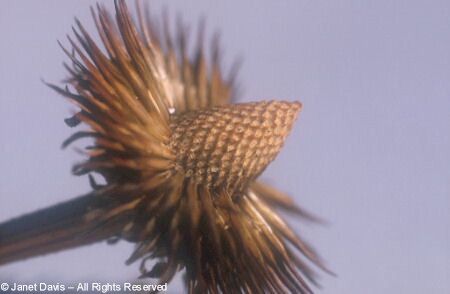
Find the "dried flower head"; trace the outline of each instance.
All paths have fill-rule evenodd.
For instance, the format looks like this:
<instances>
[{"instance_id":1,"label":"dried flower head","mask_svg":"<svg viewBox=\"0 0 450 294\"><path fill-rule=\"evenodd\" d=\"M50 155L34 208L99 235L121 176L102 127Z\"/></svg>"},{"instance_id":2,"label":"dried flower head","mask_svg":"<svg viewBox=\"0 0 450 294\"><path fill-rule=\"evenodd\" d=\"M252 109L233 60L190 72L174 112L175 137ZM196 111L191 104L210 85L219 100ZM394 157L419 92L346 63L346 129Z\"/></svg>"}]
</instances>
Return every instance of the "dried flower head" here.
<instances>
[{"instance_id":1,"label":"dried flower head","mask_svg":"<svg viewBox=\"0 0 450 294\"><path fill-rule=\"evenodd\" d=\"M299 237L290 228L274 209L281 208L295 212L305 218L313 218L296 206L289 197L269 186L258 181L258 177L279 152L301 108L300 103L270 101L238 104L230 104L234 95L233 74L225 80L220 69L217 39L213 40L211 57L208 61L204 54L202 26L193 58L189 57L186 35L181 24L175 38L171 37L168 21L164 21L160 32L147 14L138 9L138 26L133 23L124 1L116 1L116 14L115 21L101 5L92 13L104 48L98 46L77 20L76 40L69 38L73 50L66 50L74 66L66 66L70 75L68 83L73 89L50 86L80 106L82 110L66 121L72 127L82 122L89 126L90 131L78 131L65 141L64 147L83 137L92 137L94 144L86 149L87 160L75 166L73 172L78 175L89 174L94 190L90 196L97 198L100 204L91 206L86 218L97 225L84 233L92 236L113 227L118 238L136 242L136 248L126 263L141 260L141 276L157 278L163 283L171 280L178 271L184 270L186 286L190 293L241 293L311 293L307 280L315 284L315 276L305 258L319 267L323 266L316 253ZM97 185L90 173L102 174L106 181L105 185ZM146 260L157 260L152 268L147 267Z\"/></svg>"}]
</instances>

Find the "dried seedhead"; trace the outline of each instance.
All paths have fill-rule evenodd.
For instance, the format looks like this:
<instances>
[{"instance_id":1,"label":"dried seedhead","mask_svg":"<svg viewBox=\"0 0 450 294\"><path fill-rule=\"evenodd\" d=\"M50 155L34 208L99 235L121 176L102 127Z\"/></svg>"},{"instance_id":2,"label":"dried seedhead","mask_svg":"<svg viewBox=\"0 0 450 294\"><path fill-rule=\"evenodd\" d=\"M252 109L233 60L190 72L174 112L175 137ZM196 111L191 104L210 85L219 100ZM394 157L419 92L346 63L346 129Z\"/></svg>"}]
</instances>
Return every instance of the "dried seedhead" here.
<instances>
[{"instance_id":1,"label":"dried seedhead","mask_svg":"<svg viewBox=\"0 0 450 294\"><path fill-rule=\"evenodd\" d=\"M86 149L87 160L73 168L76 175L96 173L105 177L106 185L100 186L91 178L94 188L91 196L105 200L97 207L93 207L89 218L103 220L97 224L97 231L113 223L122 224L116 237L137 243L136 248L126 263L141 260L141 277L159 278L160 282L170 281L176 272L184 269L186 285L190 293L241 293L311 293L307 281L315 283L314 273L304 258L323 269L322 264L317 255L304 241L293 232L274 209L281 208L293 211L306 218L313 218L296 206L289 197L269 186L258 181L258 177L279 152L301 108L300 103L270 101L238 104L230 104L234 94L233 77L223 78L220 67L217 40L213 42L211 60L206 60L201 32L193 58L189 57L184 29L180 25L175 39L170 35L167 20L163 22L162 29L158 32L152 18L138 8L138 26L133 23L124 1L116 1L116 14L115 21L101 5L92 11L104 49L97 45L79 22L74 32L76 39L68 38L74 51L66 50L74 66L66 66L70 76L67 83L75 90L50 86L80 106L81 111L66 121L72 127L82 122L89 126L90 131L78 131L65 142L65 146L80 138L94 137L94 144ZM150 270L146 266L146 260L158 260Z\"/></svg>"}]
</instances>

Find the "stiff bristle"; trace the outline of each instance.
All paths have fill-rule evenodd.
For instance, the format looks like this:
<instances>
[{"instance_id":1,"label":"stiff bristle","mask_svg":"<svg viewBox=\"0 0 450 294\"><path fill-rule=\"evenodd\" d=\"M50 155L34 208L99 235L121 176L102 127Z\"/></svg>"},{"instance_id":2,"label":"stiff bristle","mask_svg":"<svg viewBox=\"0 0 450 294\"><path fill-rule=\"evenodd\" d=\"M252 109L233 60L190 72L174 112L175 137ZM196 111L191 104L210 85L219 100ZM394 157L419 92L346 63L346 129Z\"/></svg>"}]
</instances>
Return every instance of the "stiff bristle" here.
<instances>
[{"instance_id":1,"label":"stiff bristle","mask_svg":"<svg viewBox=\"0 0 450 294\"><path fill-rule=\"evenodd\" d=\"M128 220L117 233L117 237L138 243L127 264L141 259L141 276L158 278L160 282L169 282L178 271L184 270L186 286L190 293L311 293L308 282L316 283L314 274L304 257L317 266L324 268L317 254L291 230L274 209L285 208L311 220L311 216L296 206L289 197L265 184L256 182L257 178L278 153L288 135L301 107L299 102L263 102L231 104L234 93L233 78L224 79L219 66L217 41L214 41L212 59L208 62L202 48L202 27L194 58L189 57L183 28L180 26L176 41L170 35L166 20L161 33L155 32L154 22L138 8L138 28L128 13L125 1L116 1L116 22L111 18L105 9L99 6L93 14L105 51L100 49L78 21L75 33L76 41L69 38L74 53L66 49L74 67L67 66L70 76L68 81L74 93L65 88L52 87L81 107L81 111L67 121L72 127L81 122L89 126L91 131L79 131L66 141L64 146L84 137L92 137L95 144L87 149L88 160L73 167L76 174L101 173L107 183L100 186L91 178L94 188L92 197L111 199L108 208L96 208L95 212L107 215L110 222L117 218ZM149 270L146 266L146 260L157 260L156 265Z\"/></svg>"}]
</instances>

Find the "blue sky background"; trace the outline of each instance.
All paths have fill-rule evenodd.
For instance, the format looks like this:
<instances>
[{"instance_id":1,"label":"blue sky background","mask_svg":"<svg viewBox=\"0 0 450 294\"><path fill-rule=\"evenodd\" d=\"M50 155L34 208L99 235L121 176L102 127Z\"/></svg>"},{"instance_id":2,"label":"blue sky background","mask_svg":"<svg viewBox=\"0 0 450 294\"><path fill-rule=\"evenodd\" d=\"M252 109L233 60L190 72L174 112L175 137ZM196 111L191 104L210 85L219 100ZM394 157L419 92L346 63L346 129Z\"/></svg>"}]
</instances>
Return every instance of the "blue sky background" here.
<instances>
[{"instance_id":1,"label":"blue sky background","mask_svg":"<svg viewBox=\"0 0 450 294\"><path fill-rule=\"evenodd\" d=\"M179 12L190 24L195 24L202 14L206 16L209 33L218 28L222 32L226 65L237 55L244 58L240 79L243 89L242 101L269 99L301 100L305 107L281 154L262 176L271 183L294 196L298 203L330 221L330 227L313 226L292 220L293 226L315 246L339 277L335 278L322 274L320 293L450 293L450 2L443 1L186 1L165 1L172 16ZM70 167L81 158L72 150L60 150L60 143L73 132L62 122L75 108L44 85L39 79L58 82L66 76L61 63L67 59L56 43L57 38L66 44L65 35L70 32L76 15L93 32L89 8L93 1L21 1L3 0L0 15L0 221L80 195L89 190L88 179L70 175ZM134 279L138 273L138 265L125 266L124 262L132 250L133 245L123 242L113 246L98 244L0 267L0 278L20 282L82 282L86 280L117 282ZM178 281L169 287L169 293L180 293L182 284ZM153 13L160 14L163 1L152 1ZM111 8L111 1L100 1Z\"/></svg>"}]
</instances>

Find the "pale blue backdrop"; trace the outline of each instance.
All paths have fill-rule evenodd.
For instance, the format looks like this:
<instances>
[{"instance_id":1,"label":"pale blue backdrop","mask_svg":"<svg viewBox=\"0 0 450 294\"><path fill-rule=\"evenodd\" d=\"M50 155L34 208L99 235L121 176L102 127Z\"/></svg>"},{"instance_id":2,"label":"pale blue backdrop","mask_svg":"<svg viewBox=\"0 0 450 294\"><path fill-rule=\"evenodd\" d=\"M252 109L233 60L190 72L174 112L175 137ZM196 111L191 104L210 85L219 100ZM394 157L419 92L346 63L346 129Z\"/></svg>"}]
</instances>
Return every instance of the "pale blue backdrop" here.
<instances>
[{"instance_id":1,"label":"pale blue backdrop","mask_svg":"<svg viewBox=\"0 0 450 294\"><path fill-rule=\"evenodd\" d=\"M239 77L243 88L242 101L272 98L303 101L304 109L282 153L262 176L295 197L298 203L329 220L331 225L327 227L306 225L293 220L292 224L314 244L338 277L322 276L320 293L439 293L450 294L450 1L184 1L165 1L172 16L180 12L188 22L195 24L201 15L206 15L208 28L221 30L228 66L233 56L242 56L245 60ZM44 85L40 79L59 82L65 75L61 62L67 60L55 41L60 38L66 45L65 34L70 33L74 15L79 17L89 30L94 29L88 8L94 1L8 1L1 1L0 16L0 221L79 195L89 190L87 179L70 176L71 165L81 158L72 150L60 151L60 143L72 132L62 121L75 109ZM93 280L115 282L134 279L138 272L137 265L125 266L124 261L133 249L131 244L121 243L115 246L99 244L0 267L0 281L37 282L44 280L58 282ZM178 281L170 286L169 293L180 293L182 284ZM154 13L160 13L163 1L153 1ZM101 1L111 8L111 2Z\"/></svg>"}]
</instances>

